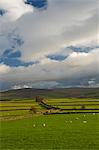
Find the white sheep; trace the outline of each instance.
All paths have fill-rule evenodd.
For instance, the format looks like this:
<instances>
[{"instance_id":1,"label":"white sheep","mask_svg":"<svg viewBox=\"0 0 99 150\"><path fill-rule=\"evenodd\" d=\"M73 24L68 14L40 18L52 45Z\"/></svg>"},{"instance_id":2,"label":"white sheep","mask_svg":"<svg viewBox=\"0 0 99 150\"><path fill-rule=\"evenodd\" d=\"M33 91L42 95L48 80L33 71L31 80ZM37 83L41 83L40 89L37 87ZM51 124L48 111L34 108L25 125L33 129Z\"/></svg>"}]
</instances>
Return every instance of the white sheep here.
<instances>
[{"instance_id":1,"label":"white sheep","mask_svg":"<svg viewBox=\"0 0 99 150\"><path fill-rule=\"evenodd\" d=\"M87 123L86 119L85 121L84 119L83 123Z\"/></svg>"},{"instance_id":2,"label":"white sheep","mask_svg":"<svg viewBox=\"0 0 99 150\"><path fill-rule=\"evenodd\" d=\"M36 127L35 123L34 125L33 123L33 127Z\"/></svg>"},{"instance_id":3,"label":"white sheep","mask_svg":"<svg viewBox=\"0 0 99 150\"><path fill-rule=\"evenodd\" d=\"M45 125L47 124L43 123L43 127L47 126Z\"/></svg>"},{"instance_id":4,"label":"white sheep","mask_svg":"<svg viewBox=\"0 0 99 150\"><path fill-rule=\"evenodd\" d=\"M76 117L76 121L77 120L80 118Z\"/></svg>"}]
</instances>

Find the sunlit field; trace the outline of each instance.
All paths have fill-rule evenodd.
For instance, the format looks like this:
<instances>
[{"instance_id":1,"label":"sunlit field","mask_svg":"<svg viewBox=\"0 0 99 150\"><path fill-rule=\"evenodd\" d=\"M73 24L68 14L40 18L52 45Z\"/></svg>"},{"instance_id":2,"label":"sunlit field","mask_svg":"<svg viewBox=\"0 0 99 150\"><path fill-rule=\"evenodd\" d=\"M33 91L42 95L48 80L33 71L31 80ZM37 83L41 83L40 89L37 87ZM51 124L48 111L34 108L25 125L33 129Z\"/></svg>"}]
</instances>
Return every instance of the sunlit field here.
<instances>
[{"instance_id":1,"label":"sunlit field","mask_svg":"<svg viewBox=\"0 0 99 150\"><path fill-rule=\"evenodd\" d=\"M51 114L47 114L44 112L48 111L37 102L36 103L35 99L19 100L15 100L1 101L0 104L0 121L1 119L0 130L1 131L0 138L1 142L0 149L4 150L7 149L38 149L36 150L43 149L41 150L46 149L46 150L51 149L70 149L97 150L99 149L99 112L99 100L97 99L85 98L86 99L74 98L67 98L53 99L49 98L51 99L45 99L45 103L56 108L61 108L65 111L61 112L59 110L54 112L50 110ZM31 107L32 107L36 109L36 113L34 115L34 113L30 111Z\"/></svg>"},{"instance_id":2,"label":"sunlit field","mask_svg":"<svg viewBox=\"0 0 99 150\"><path fill-rule=\"evenodd\" d=\"M46 109L40 105L34 100L36 99L28 99L24 100L20 99L22 100L11 100L5 101L5 100L0 102L0 120L7 120L11 119L9 120L14 119L14 120L20 116L24 118L25 117L31 117L29 116L33 115L35 115L30 112L30 108L33 107L36 109L37 115L44 114L42 113L46 112ZM61 113L66 113L70 112L73 113L80 112L84 113L85 112L90 112L88 113L94 112L98 113L99 111L99 101L98 99L84 98L83 99L77 98L63 98L53 99L49 98L51 99L45 99L45 103L48 103L46 104L65 110ZM56 110L56 113L59 113L59 111L57 112ZM52 112L53 114L53 111Z\"/></svg>"},{"instance_id":3,"label":"sunlit field","mask_svg":"<svg viewBox=\"0 0 99 150\"><path fill-rule=\"evenodd\" d=\"M66 149L70 149L97 150L99 149L99 114L92 113L90 114L77 114L53 115L43 116L45 115L39 116L34 116L31 118L19 120L1 122L1 132L0 137L1 143L0 148L3 149L30 149L43 149L41 150L46 149L46 150L51 149L61 149L59 150Z\"/></svg>"}]
</instances>

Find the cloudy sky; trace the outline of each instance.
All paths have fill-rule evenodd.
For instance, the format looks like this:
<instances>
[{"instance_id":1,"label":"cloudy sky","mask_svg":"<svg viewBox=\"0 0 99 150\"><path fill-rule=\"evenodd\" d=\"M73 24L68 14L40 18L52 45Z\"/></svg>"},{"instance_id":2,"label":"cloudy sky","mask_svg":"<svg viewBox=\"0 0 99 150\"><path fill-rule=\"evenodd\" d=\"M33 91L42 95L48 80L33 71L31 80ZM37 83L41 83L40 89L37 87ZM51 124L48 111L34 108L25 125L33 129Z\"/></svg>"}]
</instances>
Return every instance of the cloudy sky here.
<instances>
[{"instance_id":1,"label":"cloudy sky","mask_svg":"<svg viewBox=\"0 0 99 150\"><path fill-rule=\"evenodd\" d=\"M2 90L33 87L36 88L52 88L75 87L99 87L99 0L0 0L0 89Z\"/></svg>"}]
</instances>

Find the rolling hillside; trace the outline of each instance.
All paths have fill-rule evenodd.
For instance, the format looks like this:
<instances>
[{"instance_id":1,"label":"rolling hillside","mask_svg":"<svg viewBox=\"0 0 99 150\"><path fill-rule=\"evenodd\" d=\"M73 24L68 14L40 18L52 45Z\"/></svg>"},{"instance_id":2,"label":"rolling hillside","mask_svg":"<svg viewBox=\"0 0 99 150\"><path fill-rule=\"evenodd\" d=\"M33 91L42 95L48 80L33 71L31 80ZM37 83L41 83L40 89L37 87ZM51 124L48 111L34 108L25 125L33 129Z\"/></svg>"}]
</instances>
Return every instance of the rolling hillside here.
<instances>
[{"instance_id":1,"label":"rolling hillside","mask_svg":"<svg viewBox=\"0 0 99 150\"><path fill-rule=\"evenodd\" d=\"M43 96L47 98L99 98L99 88L71 88L55 89L32 89L28 88L26 89L10 90L8 91L0 92L0 100L6 100L21 99L30 99L34 98L39 95L39 96Z\"/></svg>"}]
</instances>

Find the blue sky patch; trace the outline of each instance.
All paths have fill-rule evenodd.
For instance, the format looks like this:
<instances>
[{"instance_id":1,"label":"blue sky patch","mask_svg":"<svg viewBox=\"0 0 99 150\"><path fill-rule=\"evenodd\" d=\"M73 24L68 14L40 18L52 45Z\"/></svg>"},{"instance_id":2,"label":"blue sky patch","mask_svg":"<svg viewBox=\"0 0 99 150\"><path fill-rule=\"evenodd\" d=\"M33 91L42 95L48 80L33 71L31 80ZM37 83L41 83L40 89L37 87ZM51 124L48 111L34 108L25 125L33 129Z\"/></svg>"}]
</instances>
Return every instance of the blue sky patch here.
<instances>
[{"instance_id":1,"label":"blue sky patch","mask_svg":"<svg viewBox=\"0 0 99 150\"><path fill-rule=\"evenodd\" d=\"M12 49L8 49L6 50L5 50L2 56L3 60L5 58L16 58L21 57L21 52L19 51L13 51Z\"/></svg>"},{"instance_id":2,"label":"blue sky patch","mask_svg":"<svg viewBox=\"0 0 99 150\"><path fill-rule=\"evenodd\" d=\"M3 16L6 12L4 9L0 9L0 16Z\"/></svg>"},{"instance_id":3,"label":"blue sky patch","mask_svg":"<svg viewBox=\"0 0 99 150\"><path fill-rule=\"evenodd\" d=\"M33 6L37 8L47 8L47 0L25 0L25 4L28 4Z\"/></svg>"},{"instance_id":4,"label":"blue sky patch","mask_svg":"<svg viewBox=\"0 0 99 150\"><path fill-rule=\"evenodd\" d=\"M2 63L2 62L7 65L13 67L25 66L26 67L33 64L34 63L30 62L25 63L27 62L22 62L22 61L15 58L9 59L10 58L6 58L2 60L0 60L0 63Z\"/></svg>"},{"instance_id":5,"label":"blue sky patch","mask_svg":"<svg viewBox=\"0 0 99 150\"><path fill-rule=\"evenodd\" d=\"M95 48L99 48L99 46L91 47L80 47L72 46L68 46L70 47L66 47L71 49L75 52L83 52L87 53Z\"/></svg>"},{"instance_id":6,"label":"blue sky patch","mask_svg":"<svg viewBox=\"0 0 99 150\"><path fill-rule=\"evenodd\" d=\"M38 62L24 62L19 59L21 56L21 52L19 51L14 51L11 49L7 49L7 51L6 49L0 59L0 63L3 63L7 65L13 67L24 66L28 67L27 66L37 63Z\"/></svg>"},{"instance_id":7,"label":"blue sky patch","mask_svg":"<svg viewBox=\"0 0 99 150\"><path fill-rule=\"evenodd\" d=\"M60 55L48 55L47 57L52 60L62 61L66 59L67 57L68 56Z\"/></svg>"}]
</instances>

